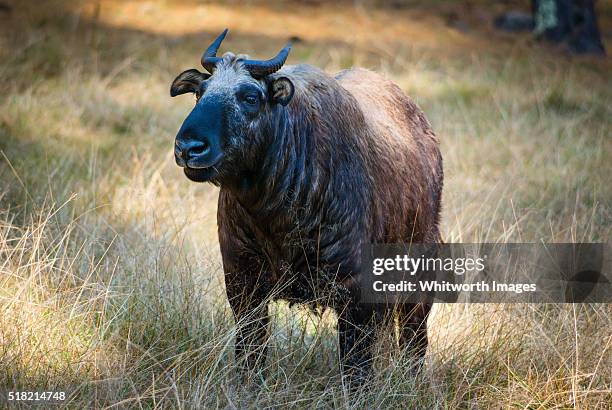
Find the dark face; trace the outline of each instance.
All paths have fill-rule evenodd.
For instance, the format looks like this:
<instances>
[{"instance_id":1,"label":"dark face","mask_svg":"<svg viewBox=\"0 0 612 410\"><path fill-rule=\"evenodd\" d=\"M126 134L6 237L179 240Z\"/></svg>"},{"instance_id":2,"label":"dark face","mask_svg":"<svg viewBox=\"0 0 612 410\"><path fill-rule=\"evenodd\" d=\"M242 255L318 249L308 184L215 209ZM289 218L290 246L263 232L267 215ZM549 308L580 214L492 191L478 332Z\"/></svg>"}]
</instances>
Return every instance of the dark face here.
<instances>
[{"instance_id":1,"label":"dark face","mask_svg":"<svg viewBox=\"0 0 612 410\"><path fill-rule=\"evenodd\" d=\"M171 96L192 92L196 98L195 106L183 123L177 134L174 148L176 163L183 168L186 176L192 181L201 182L209 181L219 184L227 177L240 174L249 151L254 149L253 143L258 140L270 112L275 104L287 105L293 94L293 84L285 77L256 80L238 64L229 64L221 63L212 75L200 73L196 70L188 70L180 74L174 81L171 88Z\"/></svg>"}]
</instances>

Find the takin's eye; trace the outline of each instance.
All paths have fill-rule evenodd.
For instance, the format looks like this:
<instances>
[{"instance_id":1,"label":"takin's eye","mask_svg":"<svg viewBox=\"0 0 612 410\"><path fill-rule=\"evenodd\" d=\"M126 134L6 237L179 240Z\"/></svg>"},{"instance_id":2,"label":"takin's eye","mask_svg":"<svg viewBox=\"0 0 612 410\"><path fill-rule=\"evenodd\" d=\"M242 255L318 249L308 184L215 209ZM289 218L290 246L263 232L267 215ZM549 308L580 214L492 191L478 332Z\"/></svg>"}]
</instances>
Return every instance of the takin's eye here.
<instances>
[{"instance_id":1,"label":"takin's eye","mask_svg":"<svg viewBox=\"0 0 612 410\"><path fill-rule=\"evenodd\" d=\"M251 105L253 105L257 104L258 100L258 99L256 96L252 95L248 95L244 97L244 101L248 104Z\"/></svg>"},{"instance_id":2,"label":"takin's eye","mask_svg":"<svg viewBox=\"0 0 612 410\"><path fill-rule=\"evenodd\" d=\"M261 91L256 87L250 84L244 84L239 87L236 93L237 100L243 105L243 107L250 111L257 110L260 102L262 98Z\"/></svg>"}]
</instances>

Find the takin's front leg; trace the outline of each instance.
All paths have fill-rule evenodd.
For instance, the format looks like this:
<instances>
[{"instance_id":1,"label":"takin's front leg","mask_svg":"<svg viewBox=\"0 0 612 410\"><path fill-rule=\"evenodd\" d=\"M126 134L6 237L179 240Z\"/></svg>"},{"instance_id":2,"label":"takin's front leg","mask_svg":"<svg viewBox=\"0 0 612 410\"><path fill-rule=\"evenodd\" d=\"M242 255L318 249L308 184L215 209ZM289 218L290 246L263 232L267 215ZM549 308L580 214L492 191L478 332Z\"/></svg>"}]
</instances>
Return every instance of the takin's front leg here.
<instances>
[{"instance_id":1,"label":"takin's front leg","mask_svg":"<svg viewBox=\"0 0 612 410\"><path fill-rule=\"evenodd\" d=\"M267 294L264 287L244 280L244 275L226 274L226 290L230 306L233 312L236 324L235 360L243 376L246 376L248 380L252 380L253 376L262 370L265 363L267 349L269 316L267 306Z\"/></svg>"},{"instance_id":2,"label":"takin's front leg","mask_svg":"<svg viewBox=\"0 0 612 410\"><path fill-rule=\"evenodd\" d=\"M373 353L372 349L375 341L376 335L382 321L379 313L367 306L355 305L351 305L338 314L338 330L341 368L343 375L347 377L350 384L353 388L364 382L371 374L373 358Z\"/></svg>"}]
</instances>

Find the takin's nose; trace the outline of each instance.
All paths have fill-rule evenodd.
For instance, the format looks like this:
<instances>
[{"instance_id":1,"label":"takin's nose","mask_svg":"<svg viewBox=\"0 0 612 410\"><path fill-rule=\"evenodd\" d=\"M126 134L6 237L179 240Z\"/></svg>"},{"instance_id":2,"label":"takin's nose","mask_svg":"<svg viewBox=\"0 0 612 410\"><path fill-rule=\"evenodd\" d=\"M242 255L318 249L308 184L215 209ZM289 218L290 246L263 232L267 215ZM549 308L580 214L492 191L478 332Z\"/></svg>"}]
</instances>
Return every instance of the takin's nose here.
<instances>
[{"instance_id":1,"label":"takin's nose","mask_svg":"<svg viewBox=\"0 0 612 410\"><path fill-rule=\"evenodd\" d=\"M200 168L204 168L213 164L207 164L210 160L211 149L210 144L206 141L195 140L191 139L186 141L181 141L177 139L175 143L175 159L177 164L181 167Z\"/></svg>"}]
</instances>

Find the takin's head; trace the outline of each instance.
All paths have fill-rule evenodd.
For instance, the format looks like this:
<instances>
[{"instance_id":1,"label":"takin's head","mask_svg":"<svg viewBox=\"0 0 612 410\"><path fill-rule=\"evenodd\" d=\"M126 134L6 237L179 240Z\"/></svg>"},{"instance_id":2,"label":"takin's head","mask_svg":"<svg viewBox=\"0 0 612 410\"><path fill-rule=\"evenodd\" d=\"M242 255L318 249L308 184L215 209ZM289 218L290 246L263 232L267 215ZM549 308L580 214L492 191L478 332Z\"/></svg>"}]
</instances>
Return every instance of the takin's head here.
<instances>
[{"instance_id":1,"label":"takin's head","mask_svg":"<svg viewBox=\"0 0 612 410\"><path fill-rule=\"evenodd\" d=\"M253 152L262 149L252 144L262 140L262 133L271 126L271 113L279 106L283 107L288 104L294 94L294 86L289 78L273 74L282 67L289 53L290 45L281 50L276 57L266 61L252 60L244 56L227 53L222 57L217 57L216 53L228 30L226 28L202 55L201 64L210 74L193 69L187 70L178 75L171 85L170 93L172 97L187 93L194 93L196 100L195 106L183 123L176 136L174 153L177 164L183 168L186 176L191 180L198 182L210 181L219 184L227 176L235 175L241 172L245 162Z\"/></svg>"}]
</instances>

